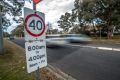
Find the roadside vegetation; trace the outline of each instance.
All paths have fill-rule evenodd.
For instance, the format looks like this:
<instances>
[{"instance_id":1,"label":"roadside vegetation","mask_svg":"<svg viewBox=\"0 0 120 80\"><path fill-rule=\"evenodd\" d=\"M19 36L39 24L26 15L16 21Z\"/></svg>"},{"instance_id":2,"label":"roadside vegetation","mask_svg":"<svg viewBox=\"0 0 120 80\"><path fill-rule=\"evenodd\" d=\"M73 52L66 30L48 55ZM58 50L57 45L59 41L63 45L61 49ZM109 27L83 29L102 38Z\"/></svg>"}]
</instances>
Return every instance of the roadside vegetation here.
<instances>
[{"instance_id":1,"label":"roadside vegetation","mask_svg":"<svg viewBox=\"0 0 120 80\"><path fill-rule=\"evenodd\" d=\"M62 29L63 29L63 33L75 33L79 34L81 33L86 34L90 36L97 37L106 37L108 39L114 39L114 35L120 35L120 1L116 0L75 0L74 3L74 7L71 11L71 13L67 12L63 15L62 14L58 22L58 26Z\"/></svg>"},{"instance_id":2,"label":"roadside vegetation","mask_svg":"<svg viewBox=\"0 0 120 80\"><path fill-rule=\"evenodd\" d=\"M4 53L3 55L0 55L0 80L35 80L35 74L34 72L29 74L27 73L26 66L25 54L23 53L25 53L23 49L17 46L16 45L5 40L4 43L5 48ZM59 80L61 79L57 79L57 77L52 73L48 71L50 70L48 70L44 68L40 70L42 72L40 72L42 80Z\"/></svg>"},{"instance_id":3,"label":"roadside vegetation","mask_svg":"<svg viewBox=\"0 0 120 80\"><path fill-rule=\"evenodd\" d=\"M2 55L0 55L0 80L33 80L33 78L32 74L27 74L25 64L25 56L23 56L23 54L21 50L20 48L19 50L19 48L15 46L10 44L9 42L5 41L4 45L5 47L4 54Z\"/></svg>"}]
</instances>

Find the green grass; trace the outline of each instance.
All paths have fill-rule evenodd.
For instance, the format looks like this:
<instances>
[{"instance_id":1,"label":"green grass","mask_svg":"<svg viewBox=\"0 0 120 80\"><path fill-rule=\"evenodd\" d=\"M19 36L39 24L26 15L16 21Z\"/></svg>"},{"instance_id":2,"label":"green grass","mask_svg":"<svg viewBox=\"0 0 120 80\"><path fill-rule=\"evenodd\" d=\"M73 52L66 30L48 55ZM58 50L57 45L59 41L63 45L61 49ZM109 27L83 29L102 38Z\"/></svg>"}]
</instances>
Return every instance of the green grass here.
<instances>
[{"instance_id":1,"label":"green grass","mask_svg":"<svg viewBox=\"0 0 120 80\"><path fill-rule=\"evenodd\" d=\"M26 70L26 66L25 57L24 51L19 48L16 46L6 41L5 40L4 47L5 45L4 55L0 55L0 80L34 80L33 77L33 72L32 74L28 74Z\"/></svg>"},{"instance_id":2,"label":"green grass","mask_svg":"<svg viewBox=\"0 0 120 80\"><path fill-rule=\"evenodd\" d=\"M120 35L115 35L115 36L109 39L106 37L100 37L102 38L98 37L91 37L94 42L100 42L113 43L120 43Z\"/></svg>"},{"instance_id":3,"label":"green grass","mask_svg":"<svg viewBox=\"0 0 120 80\"><path fill-rule=\"evenodd\" d=\"M35 74L34 72L29 74L27 73L26 66L25 52L24 49L21 48L12 43L11 43L6 40L4 42L5 52L4 50L4 55L0 55L0 80L35 80ZM40 69L40 72L42 80L61 80L59 79L55 76L55 75L45 68L41 68L43 69Z\"/></svg>"}]
</instances>

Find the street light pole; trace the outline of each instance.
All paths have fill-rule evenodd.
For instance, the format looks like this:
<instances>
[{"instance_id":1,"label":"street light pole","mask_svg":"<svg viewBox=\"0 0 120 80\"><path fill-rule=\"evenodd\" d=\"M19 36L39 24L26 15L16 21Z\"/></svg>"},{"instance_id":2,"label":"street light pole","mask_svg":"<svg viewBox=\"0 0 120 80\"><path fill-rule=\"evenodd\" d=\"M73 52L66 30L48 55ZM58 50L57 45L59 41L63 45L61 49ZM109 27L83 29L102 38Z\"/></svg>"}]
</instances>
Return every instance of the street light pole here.
<instances>
[{"instance_id":1,"label":"street light pole","mask_svg":"<svg viewBox=\"0 0 120 80\"><path fill-rule=\"evenodd\" d=\"M100 28L100 41L101 39L101 26Z\"/></svg>"},{"instance_id":2,"label":"street light pole","mask_svg":"<svg viewBox=\"0 0 120 80\"><path fill-rule=\"evenodd\" d=\"M0 4L0 54L3 54L3 36L2 23L2 6Z\"/></svg>"}]
</instances>

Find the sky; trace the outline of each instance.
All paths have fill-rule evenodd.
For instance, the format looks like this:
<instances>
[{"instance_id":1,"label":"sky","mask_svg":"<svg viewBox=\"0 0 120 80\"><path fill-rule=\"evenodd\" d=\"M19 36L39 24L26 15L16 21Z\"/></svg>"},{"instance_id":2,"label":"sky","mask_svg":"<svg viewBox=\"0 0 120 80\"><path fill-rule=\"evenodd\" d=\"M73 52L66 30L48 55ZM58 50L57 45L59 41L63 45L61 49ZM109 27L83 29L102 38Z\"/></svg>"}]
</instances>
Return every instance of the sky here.
<instances>
[{"instance_id":1,"label":"sky","mask_svg":"<svg viewBox=\"0 0 120 80\"><path fill-rule=\"evenodd\" d=\"M58 28L58 26L57 22L59 19L61 15L65 14L65 12L71 12L71 11L74 7L74 0L45 0L41 1L41 2L37 4L37 11L39 11L45 13L45 23L49 23L48 22L52 23L53 28ZM32 3L31 3L27 1L25 3L25 7L27 7L31 9L32 9ZM9 32L15 28L17 24L13 23L14 24L10 27L9 27L7 31ZM23 18L24 16L23 15L25 14L22 14Z\"/></svg>"}]
</instances>

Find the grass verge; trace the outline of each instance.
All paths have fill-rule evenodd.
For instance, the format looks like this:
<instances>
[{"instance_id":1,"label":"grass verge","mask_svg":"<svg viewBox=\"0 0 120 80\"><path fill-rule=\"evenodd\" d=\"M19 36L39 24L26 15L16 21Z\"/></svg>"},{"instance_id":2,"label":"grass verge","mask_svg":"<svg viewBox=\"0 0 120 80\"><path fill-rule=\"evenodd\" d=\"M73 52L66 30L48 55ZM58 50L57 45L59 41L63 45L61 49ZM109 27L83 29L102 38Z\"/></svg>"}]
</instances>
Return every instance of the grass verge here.
<instances>
[{"instance_id":1,"label":"grass verge","mask_svg":"<svg viewBox=\"0 0 120 80\"><path fill-rule=\"evenodd\" d=\"M34 72L29 74L28 74L26 70L26 66L25 53L23 49L18 46L14 45L15 44L8 42L6 39L4 42L5 52L4 50L4 55L0 55L0 80L35 80L35 74ZM54 74L50 73L47 69L44 68L39 71L41 71L40 75L41 73L42 80L59 80Z\"/></svg>"},{"instance_id":2,"label":"grass verge","mask_svg":"<svg viewBox=\"0 0 120 80\"><path fill-rule=\"evenodd\" d=\"M98 37L92 37L93 42L102 43L120 43L120 35L116 36L112 37L114 38L109 39L106 37L100 37L102 38Z\"/></svg>"}]
</instances>

